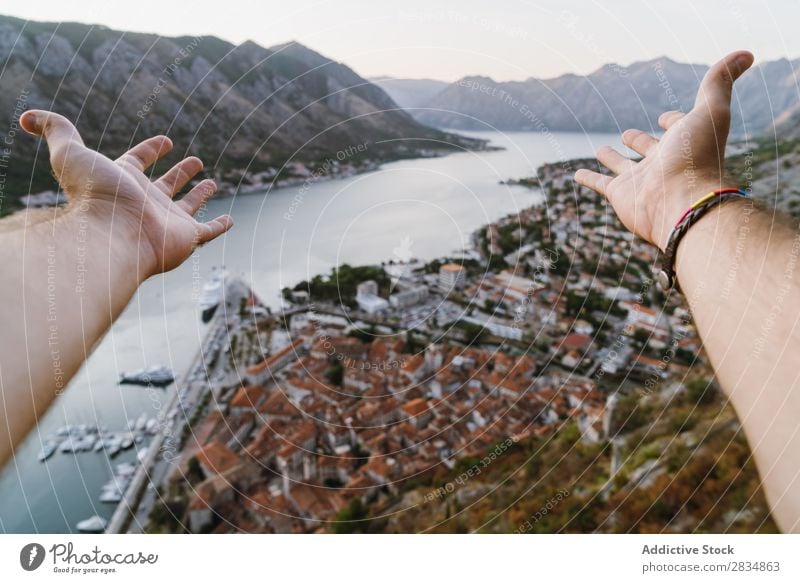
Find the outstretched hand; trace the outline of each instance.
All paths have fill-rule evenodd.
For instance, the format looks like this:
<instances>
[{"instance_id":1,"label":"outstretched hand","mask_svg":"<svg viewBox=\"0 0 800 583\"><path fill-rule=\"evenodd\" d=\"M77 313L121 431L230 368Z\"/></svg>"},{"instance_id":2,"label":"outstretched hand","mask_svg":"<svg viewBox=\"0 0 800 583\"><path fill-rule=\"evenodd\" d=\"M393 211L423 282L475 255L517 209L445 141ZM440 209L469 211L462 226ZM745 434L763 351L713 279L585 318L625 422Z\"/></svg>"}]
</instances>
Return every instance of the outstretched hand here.
<instances>
[{"instance_id":1,"label":"outstretched hand","mask_svg":"<svg viewBox=\"0 0 800 583\"><path fill-rule=\"evenodd\" d=\"M198 245L211 241L232 227L234 221L225 214L204 224L195 220L194 215L217 190L213 180L203 180L177 202L172 199L204 168L202 163L197 157L188 157L177 164L157 180L151 180L144 172L172 149L172 141L165 136L156 136L143 141L114 161L85 146L76 128L64 116L40 110L30 110L21 115L20 122L25 131L44 137L49 147L51 164L55 176L68 198L70 208L80 208L89 213L91 222L110 226L112 238L125 237L130 245L135 246L141 273L146 276L172 269L183 263Z\"/></svg>"},{"instance_id":2,"label":"outstretched hand","mask_svg":"<svg viewBox=\"0 0 800 583\"><path fill-rule=\"evenodd\" d=\"M660 140L640 130L630 129L622 134L622 143L644 157L636 163L607 145L597 152L597 159L617 176L613 177L583 169L575 174L576 182L606 196L624 225L630 230L663 250L666 245L669 232L686 209L695 201L710 191L731 185L724 182L724 153L730 125L730 107L733 83L753 64L753 55L743 50L729 55L711 67L702 81L693 109L689 112L669 111L659 117L659 124L666 132Z\"/></svg>"}]
</instances>

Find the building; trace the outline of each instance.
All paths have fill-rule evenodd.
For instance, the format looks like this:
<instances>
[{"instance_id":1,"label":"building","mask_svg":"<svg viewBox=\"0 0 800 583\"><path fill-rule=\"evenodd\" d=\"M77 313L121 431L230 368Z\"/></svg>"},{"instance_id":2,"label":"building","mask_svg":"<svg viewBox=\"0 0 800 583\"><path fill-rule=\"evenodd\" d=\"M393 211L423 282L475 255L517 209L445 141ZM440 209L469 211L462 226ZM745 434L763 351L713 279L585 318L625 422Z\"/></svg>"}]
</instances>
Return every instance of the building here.
<instances>
[{"instance_id":1,"label":"building","mask_svg":"<svg viewBox=\"0 0 800 583\"><path fill-rule=\"evenodd\" d=\"M464 268L460 265L452 263L441 265L439 272L439 286L442 291L448 292L462 288L465 282L466 276Z\"/></svg>"},{"instance_id":2,"label":"building","mask_svg":"<svg viewBox=\"0 0 800 583\"><path fill-rule=\"evenodd\" d=\"M303 340L299 338L287 345L276 353L269 356L259 363L250 367L246 370L245 378L250 384L255 385L263 384L273 379L276 372L299 357L303 348Z\"/></svg>"},{"instance_id":3,"label":"building","mask_svg":"<svg viewBox=\"0 0 800 583\"><path fill-rule=\"evenodd\" d=\"M384 311L388 308L389 304L386 300L376 295L362 296L358 295L356 298L359 308L363 311L369 314L375 314Z\"/></svg>"},{"instance_id":4,"label":"building","mask_svg":"<svg viewBox=\"0 0 800 583\"><path fill-rule=\"evenodd\" d=\"M471 316L462 316L459 320L482 326L493 335L503 338L514 340L522 340L523 332L520 326L503 324L499 323L490 317L484 320Z\"/></svg>"},{"instance_id":5,"label":"building","mask_svg":"<svg viewBox=\"0 0 800 583\"><path fill-rule=\"evenodd\" d=\"M389 303L378 295L378 284L373 280L368 280L358 284L357 289L356 302L361 310L369 314L375 314L384 311L389 307Z\"/></svg>"},{"instance_id":6,"label":"building","mask_svg":"<svg viewBox=\"0 0 800 583\"><path fill-rule=\"evenodd\" d=\"M378 284L373 280L368 280L361 283L357 286L357 296L368 296L372 295L377 296L379 292Z\"/></svg>"},{"instance_id":7,"label":"building","mask_svg":"<svg viewBox=\"0 0 800 583\"><path fill-rule=\"evenodd\" d=\"M391 295L389 301L393 308L403 308L411 306L424 300L428 295L428 288L424 285L419 285L396 293Z\"/></svg>"}]
</instances>

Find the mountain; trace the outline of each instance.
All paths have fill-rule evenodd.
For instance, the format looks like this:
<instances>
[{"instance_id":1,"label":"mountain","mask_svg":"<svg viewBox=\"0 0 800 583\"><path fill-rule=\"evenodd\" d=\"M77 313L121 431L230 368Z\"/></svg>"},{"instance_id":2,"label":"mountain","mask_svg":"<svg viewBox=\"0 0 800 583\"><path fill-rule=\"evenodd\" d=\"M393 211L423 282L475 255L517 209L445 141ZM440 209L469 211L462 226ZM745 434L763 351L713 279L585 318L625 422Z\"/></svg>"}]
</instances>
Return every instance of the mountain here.
<instances>
[{"instance_id":1,"label":"mountain","mask_svg":"<svg viewBox=\"0 0 800 583\"><path fill-rule=\"evenodd\" d=\"M707 65L683 64L664 57L654 60L635 63L627 67L609 64L586 76L570 74L550 79L529 79L524 81L498 82L486 77L465 77L442 90L426 102L413 106L426 108L412 113L419 122L437 127L470 130L482 129L556 131L618 131L629 127L656 128L658 115L664 110L677 109L687 110L691 107L701 79L708 69ZM767 131L791 112L797 112L800 102L796 73L800 60L782 59L761 64L745 74L736 86L733 108L733 129L736 134L757 134Z\"/></svg>"},{"instance_id":2,"label":"mountain","mask_svg":"<svg viewBox=\"0 0 800 583\"><path fill-rule=\"evenodd\" d=\"M373 161L418 155L449 148L444 143L477 148L479 141L456 137L422 125L395 104L385 92L346 67L294 42L268 49L249 41L237 46L212 36L166 38L155 35L125 32L85 24L32 22L0 15L0 115L11 124L8 160L7 202L13 207L16 197L52 184L46 162L39 153L31 184L31 167L38 148L37 140L16 134L16 119L25 108L53 109L74 121L88 145L116 156L134 142L161 132L171 136L178 150L170 161L190 153L203 157L209 172L219 177L254 173L291 162L313 163L331 156L350 158L352 152Z\"/></svg>"},{"instance_id":3,"label":"mountain","mask_svg":"<svg viewBox=\"0 0 800 583\"><path fill-rule=\"evenodd\" d=\"M444 81L428 79L406 79L387 77L377 77L368 79L373 83L383 89L397 104L406 109L412 109L424 106L438 94L451 84Z\"/></svg>"}]
</instances>

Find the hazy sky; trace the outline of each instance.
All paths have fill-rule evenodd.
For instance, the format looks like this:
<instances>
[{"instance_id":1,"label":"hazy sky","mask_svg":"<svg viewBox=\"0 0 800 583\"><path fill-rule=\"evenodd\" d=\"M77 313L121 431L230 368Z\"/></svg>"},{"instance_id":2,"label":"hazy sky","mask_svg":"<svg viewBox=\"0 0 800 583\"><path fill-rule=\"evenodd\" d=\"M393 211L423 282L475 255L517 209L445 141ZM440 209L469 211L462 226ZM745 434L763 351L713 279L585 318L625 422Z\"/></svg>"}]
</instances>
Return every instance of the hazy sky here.
<instances>
[{"instance_id":1,"label":"hazy sky","mask_svg":"<svg viewBox=\"0 0 800 583\"><path fill-rule=\"evenodd\" d=\"M709 63L731 49L746 48L755 52L758 60L800 56L800 0L588 0L422 0L385 2L378 0L293 0L289 2L270 0L175 1L171 0L80 0L27 0L3 4L0 13L36 20L100 23L118 29L151 32L169 36L212 34L236 43L249 39L268 46L296 39L329 57L346 63L363 76L427 77L451 81L467 75L480 74L500 80L555 76L566 72L587 73L610 61L624 65L666 54L678 61Z\"/></svg>"}]
</instances>

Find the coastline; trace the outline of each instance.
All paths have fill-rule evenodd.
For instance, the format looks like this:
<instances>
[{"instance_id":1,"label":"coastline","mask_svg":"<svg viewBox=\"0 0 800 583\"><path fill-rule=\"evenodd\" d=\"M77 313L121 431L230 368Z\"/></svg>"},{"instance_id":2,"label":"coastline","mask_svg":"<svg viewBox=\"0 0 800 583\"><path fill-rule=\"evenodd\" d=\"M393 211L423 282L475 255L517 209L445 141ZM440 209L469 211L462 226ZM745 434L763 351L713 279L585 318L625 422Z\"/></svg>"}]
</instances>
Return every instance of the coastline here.
<instances>
[{"instance_id":1,"label":"coastline","mask_svg":"<svg viewBox=\"0 0 800 583\"><path fill-rule=\"evenodd\" d=\"M320 162L288 161L279 167L270 167L265 170L253 172L241 169L230 170L224 176L218 172L214 177L217 187L216 198L231 198L237 195L262 194L277 189L299 186L306 188L318 183L347 178L379 170L384 164L406 160L419 160L444 157L461 152L483 152L504 150L503 146L493 146L486 140L451 134L460 140L472 143L474 147L466 147L454 140L453 148L423 148L408 152L399 152L394 156L385 156L378 159L365 158L359 159L359 154L367 151L367 142L333 153ZM0 225L5 219L17 218L25 212L41 208L50 208L65 205L67 200L63 192L50 189L24 195L19 197L21 205L7 214L0 216ZM233 180L229 179L231 175L240 175Z\"/></svg>"}]
</instances>

